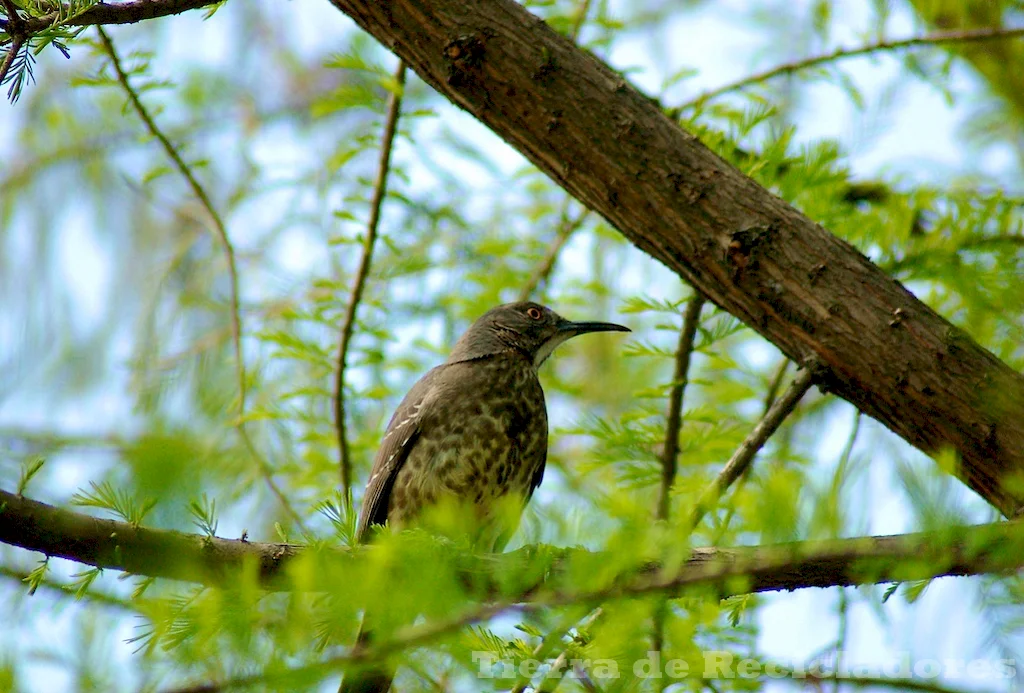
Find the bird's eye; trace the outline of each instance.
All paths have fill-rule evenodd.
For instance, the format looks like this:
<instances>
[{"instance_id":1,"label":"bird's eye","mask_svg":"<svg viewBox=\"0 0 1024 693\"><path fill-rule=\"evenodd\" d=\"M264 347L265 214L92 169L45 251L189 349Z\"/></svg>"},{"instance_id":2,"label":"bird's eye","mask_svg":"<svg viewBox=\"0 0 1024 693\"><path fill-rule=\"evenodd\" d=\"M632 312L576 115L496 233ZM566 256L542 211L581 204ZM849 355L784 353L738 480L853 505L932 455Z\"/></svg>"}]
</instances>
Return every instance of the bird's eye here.
<instances>
[{"instance_id":1,"label":"bird's eye","mask_svg":"<svg viewBox=\"0 0 1024 693\"><path fill-rule=\"evenodd\" d=\"M541 319L542 315L540 310L535 307L531 307L526 310L526 314L532 319L537 320Z\"/></svg>"}]
</instances>

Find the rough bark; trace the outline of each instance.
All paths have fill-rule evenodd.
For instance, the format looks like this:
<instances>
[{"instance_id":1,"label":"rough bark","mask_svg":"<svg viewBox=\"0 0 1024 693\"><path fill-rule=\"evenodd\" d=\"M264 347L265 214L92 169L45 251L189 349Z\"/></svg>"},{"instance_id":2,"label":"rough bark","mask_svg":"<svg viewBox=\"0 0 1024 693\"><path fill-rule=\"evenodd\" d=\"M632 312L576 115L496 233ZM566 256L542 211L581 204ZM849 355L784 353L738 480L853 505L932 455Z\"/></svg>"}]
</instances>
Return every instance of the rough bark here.
<instances>
[{"instance_id":1,"label":"rough bark","mask_svg":"<svg viewBox=\"0 0 1024 693\"><path fill-rule=\"evenodd\" d=\"M512 0L331 0L332 4L403 59L431 86L480 120L590 208L600 213L634 244L666 265L716 304L735 315L800 364L814 359L822 365L821 386L838 394L918 448L932 455L951 447L962 459L956 473L965 483L1009 517L1024 509L1024 378L930 309L856 250L716 156L601 61L576 46Z\"/></svg>"},{"instance_id":2,"label":"rough bark","mask_svg":"<svg viewBox=\"0 0 1024 693\"><path fill-rule=\"evenodd\" d=\"M20 31L29 34L47 29L57 24L69 26L84 26L118 24L128 24L178 14L215 4L219 0L131 0L127 2L115 3L99 2L79 14L70 16L66 9L39 16L31 16L23 22ZM6 20L0 20L0 29L7 31L11 22Z\"/></svg>"},{"instance_id":3,"label":"rough bark","mask_svg":"<svg viewBox=\"0 0 1024 693\"><path fill-rule=\"evenodd\" d=\"M270 587L283 578L282 566L297 553L298 547L286 544L273 544L213 538L173 531L134 527L128 523L98 518L66 510L0 490L0 542L97 567L115 569L140 575L174 579L211 585L220 585L248 562L255 564L260 581Z\"/></svg>"},{"instance_id":4,"label":"rough bark","mask_svg":"<svg viewBox=\"0 0 1024 693\"><path fill-rule=\"evenodd\" d=\"M600 599L618 595L657 592L677 593L684 588L705 588L720 596L742 593L867 584L948 576L1011 572L1024 567L1024 520L906 535L806 542L731 549L697 548L686 561L671 565L648 563L627 571L606 588L578 595L572 583L590 564L595 574L605 571L610 558L598 552L530 546L505 554L464 558L466 584L481 590L481 596L502 596L509 601L540 599ZM216 586L233 583L250 564L260 585L269 590L296 590L288 569L308 551L303 546L214 538L166 530L147 529L112 520L99 519L0 491L0 542L98 567ZM341 584L332 568L351 558L351 552L323 550L317 552L317 569L303 573L302 589L335 589Z\"/></svg>"}]
</instances>

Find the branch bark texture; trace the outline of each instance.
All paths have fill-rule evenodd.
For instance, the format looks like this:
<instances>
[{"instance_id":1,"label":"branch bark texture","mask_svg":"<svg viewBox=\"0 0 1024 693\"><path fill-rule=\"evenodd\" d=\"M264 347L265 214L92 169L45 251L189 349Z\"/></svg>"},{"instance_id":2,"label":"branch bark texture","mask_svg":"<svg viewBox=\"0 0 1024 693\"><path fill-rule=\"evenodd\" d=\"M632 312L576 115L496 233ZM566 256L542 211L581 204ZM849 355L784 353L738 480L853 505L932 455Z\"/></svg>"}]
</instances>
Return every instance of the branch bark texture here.
<instances>
[{"instance_id":1,"label":"branch bark texture","mask_svg":"<svg viewBox=\"0 0 1024 693\"><path fill-rule=\"evenodd\" d=\"M228 540L172 531L134 527L128 523L98 518L56 507L0 490L0 542L97 567L120 570L144 576L167 578L210 585L219 585L249 562L255 563L261 583L271 589L284 578L283 565L298 554L299 546Z\"/></svg>"},{"instance_id":2,"label":"branch bark texture","mask_svg":"<svg viewBox=\"0 0 1024 693\"><path fill-rule=\"evenodd\" d=\"M805 542L733 549L699 548L679 564L646 563L611 581L611 587L580 593L573 585L580 575L604 573L609 557L594 551L531 546L505 554L485 556L466 561L464 576L483 593L548 604L656 592L675 593L684 588L704 587L718 595L839 586L1016 571L1024 567L1024 520L906 535ZM259 584L267 590L296 590L287 569L308 550L298 545L229 540L167 530L147 529L112 520L97 519L0 490L0 542L98 567L215 586L233 582L240 571L254 568ZM338 589L329 565L359 558L346 550L318 552L323 570L313 571L323 582L303 583L307 589Z\"/></svg>"},{"instance_id":3,"label":"branch bark texture","mask_svg":"<svg viewBox=\"0 0 1024 693\"><path fill-rule=\"evenodd\" d=\"M658 106L597 58L582 50L512 0L397 0L387 2L330 1L411 66L432 87L475 116L591 209L601 214L639 248L666 265L717 305L738 317L798 363L816 358L827 376L819 387L836 393L930 455L951 447L963 459L957 476L1007 516L1016 516L1024 507L1024 378L941 317L856 250L719 158L661 112Z\"/></svg>"},{"instance_id":4,"label":"branch bark texture","mask_svg":"<svg viewBox=\"0 0 1024 693\"><path fill-rule=\"evenodd\" d=\"M206 7L216 4L217 0L132 0L117 3L99 2L78 14L71 14L66 4L61 10L37 17L31 17L24 21L22 30L30 34L45 30L55 25L80 26L127 24L179 14L195 9ZM7 22L0 21L0 28L6 30Z\"/></svg>"}]
</instances>

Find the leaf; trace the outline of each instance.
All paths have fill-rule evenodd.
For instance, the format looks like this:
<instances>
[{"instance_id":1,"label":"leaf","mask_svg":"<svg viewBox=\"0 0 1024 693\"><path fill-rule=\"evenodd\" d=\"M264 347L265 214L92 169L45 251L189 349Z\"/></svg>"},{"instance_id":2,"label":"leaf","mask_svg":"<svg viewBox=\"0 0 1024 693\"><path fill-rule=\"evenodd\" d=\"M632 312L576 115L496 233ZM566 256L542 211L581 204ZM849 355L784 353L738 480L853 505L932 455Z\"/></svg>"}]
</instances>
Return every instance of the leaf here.
<instances>
[{"instance_id":1,"label":"leaf","mask_svg":"<svg viewBox=\"0 0 1024 693\"><path fill-rule=\"evenodd\" d=\"M147 514L156 506L156 499L148 499L139 505L126 491L116 489L108 482L90 482L91 492L78 491L71 498L71 504L86 507L92 507L109 510L134 527L138 527Z\"/></svg>"},{"instance_id":2,"label":"leaf","mask_svg":"<svg viewBox=\"0 0 1024 693\"><path fill-rule=\"evenodd\" d=\"M81 600L97 577L103 572L102 568L97 567L77 573L72 574L73 582L66 586L65 589L73 591L77 600Z\"/></svg>"},{"instance_id":3,"label":"leaf","mask_svg":"<svg viewBox=\"0 0 1024 693\"><path fill-rule=\"evenodd\" d=\"M33 595L44 580L48 569L48 565L49 557L44 558L46 559L41 560L37 566L23 579L29 586L28 594Z\"/></svg>"},{"instance_id":4,"label":"leaf","mask_svg":"<svg viewBox=\"0 0 1024 693\"><path fill-rule=\"evenodd\" d=\"M190 501L188 508L190 513L194 519L194 524L209 538L215 537L218 524L216 509L216 500L208 498L207 494L203 493L201 499Z\"/></svg>"},{"instance_id":5,"label":"leaf","mask_svg":"<svg viewBox=\"0 0 1024 693\"><path fill-rule=\"evenodd\" d=\"M41 456L37 456L30 461L22 465L19 481L17 487L17 495L22 496L28 484L31 480L40 470L47 460Z\"/></svg>"}]
</instances>

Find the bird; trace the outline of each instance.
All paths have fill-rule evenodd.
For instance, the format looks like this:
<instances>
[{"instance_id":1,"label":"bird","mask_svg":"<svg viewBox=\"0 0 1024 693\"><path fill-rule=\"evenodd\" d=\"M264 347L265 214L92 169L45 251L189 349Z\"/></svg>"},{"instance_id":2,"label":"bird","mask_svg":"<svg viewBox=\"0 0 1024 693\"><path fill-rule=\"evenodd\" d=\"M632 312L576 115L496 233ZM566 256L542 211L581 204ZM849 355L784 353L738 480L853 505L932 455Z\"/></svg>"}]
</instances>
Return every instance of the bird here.
<instances>
[{"instance_id":1,"label":"bird","mask_svg":"<svg viewBox=\"0 0 1024 693\"><path fill-rule=\"evenodd\" d=\"M357 524L357 541L366 543L385 525L394 531L416 527L467 542L475 551L499 553L517 529L522 512L543 478L547 454L548 424L545 399L537 371L559 345L581 334L612 331L629 332L629 328L609 322L572 322L539 303L525 301L500 305L486 312L458 339L445 362L429 371L411 388L390 419L372 465ZM386 693L390 687L394 672L379 668L352 672L343 680L339 693ZM365 617L355 646L366 647L371 640Z\"/></svg>"}]
</instances>

